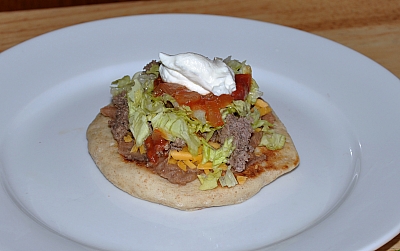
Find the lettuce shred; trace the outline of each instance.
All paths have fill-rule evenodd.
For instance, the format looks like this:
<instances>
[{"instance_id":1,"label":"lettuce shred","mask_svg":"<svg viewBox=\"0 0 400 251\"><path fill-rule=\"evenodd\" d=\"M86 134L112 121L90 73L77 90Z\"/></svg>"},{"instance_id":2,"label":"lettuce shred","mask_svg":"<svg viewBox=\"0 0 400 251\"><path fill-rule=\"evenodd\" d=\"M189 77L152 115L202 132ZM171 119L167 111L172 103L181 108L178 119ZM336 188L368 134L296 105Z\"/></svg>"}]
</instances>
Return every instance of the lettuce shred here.
<instances>
[{"instance_id":1,"label":"lettuce shred","mask_svg":"<svg viewBox=\"0 0 400 251\"><path fill-rule=\"evenodd\" d=\"M219 180L220 183L222 187L228 186L226 187L232 187L238 184L236 178L230 168L225 172L225 175L220 177Z\"/></svg>"},{"instance_id":2,"label":"lettuce shred","mask_svg":"<svg viewBox=\"0 0 400 251\"><path fill-rule=\"evenodd\" d=\"M154 116L151 120L151 122L154 128L159 128L171 138L176 137L180 138L184 140L188 146L189 151L192 155L196 156L198 154L198 150L201 144L199 137L195 134L193 130L190 130L190 128L187 124L183 116L180 116L170 111L168 112L161 112Z\"/></svg>"},{"instance_id":3,"label":"lettuce shred","mask_svg":"<svg viewBox=\"0 0 400 251\"><path fill-rule=\"evenodd\" d=\"M264 133L261 140L260 145L260 146L264 146L268 148L270 150L279 150L283 148L286 140L286 138L284 135L277 133L273 133L267 134L269 133Z\"/></svg>"},{"instance_id":4,"label":"lettuce shred","mask_svg":"<svg viewBox=\"0 0 400 251\"><path fill-rule=\"evenodd\" d=\"M222 174L222 170L220 168L216 168L211 172L210 172L207 174L202 174L198 175L198 179L199 179L201 184L199 188L201 190L210 190L216 188L218 185L218 181Z\"/></svg>"},{"instance_id":5,"label":"lettuce shred","mask_svg":"<svg viewBox=\"0 0 400 251\"><path fill-rule=\"evenodd\" d=\"M230 137L226 139L221 147L217 149L215 149L210 145L203 139L202 138L203 148L203 155L202 162L203 164L209 161L211 161L213 165L213 167L217 167L221 164L227 162L234 149L233 142L233 137Z\"/></svg>"}]
</instances>

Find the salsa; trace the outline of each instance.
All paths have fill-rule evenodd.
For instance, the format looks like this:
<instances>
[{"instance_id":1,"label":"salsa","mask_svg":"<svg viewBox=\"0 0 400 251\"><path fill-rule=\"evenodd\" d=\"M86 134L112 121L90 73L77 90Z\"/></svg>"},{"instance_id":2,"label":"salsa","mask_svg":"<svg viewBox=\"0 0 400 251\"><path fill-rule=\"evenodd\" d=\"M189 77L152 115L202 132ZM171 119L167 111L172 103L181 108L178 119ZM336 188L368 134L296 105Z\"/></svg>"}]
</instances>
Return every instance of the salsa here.
<instances>
[{"instance_id":1,"label":"salsa","mask_svg":"<svg viewBox=\"0 0 400 251\"><path fill-rule=\"evenodd\" d=\"M144 141L147 151L146 153L149 161L153 163L157 163L160 156L161 154L165 152L165 148L168 143L168 140L164 139L162 131L158 129L155 129L151 135Z\"/></svg>"},{"instance_id":2,"label":"salsa","mask_svg":"<svg viewBox=\"0 0 400 251\"><path fill-rule=\"evenodd\" d=\"M155 87L152 93L156 96L159 96L165 93L169 94L176 100L179 105L185 105L190 107L192 111L201 110L205 112L206 120L214 127L222 126L224 122L221 115L220 110L236 100L245 100L249 92L252 79L251 74L235 74L236 90L231 94L233 95L224 94L217 96L211 93L206 95L202 95L183 86L178 84L162 82L161 78L158 78L154 83Z\"/></svg>"}]
</instances>

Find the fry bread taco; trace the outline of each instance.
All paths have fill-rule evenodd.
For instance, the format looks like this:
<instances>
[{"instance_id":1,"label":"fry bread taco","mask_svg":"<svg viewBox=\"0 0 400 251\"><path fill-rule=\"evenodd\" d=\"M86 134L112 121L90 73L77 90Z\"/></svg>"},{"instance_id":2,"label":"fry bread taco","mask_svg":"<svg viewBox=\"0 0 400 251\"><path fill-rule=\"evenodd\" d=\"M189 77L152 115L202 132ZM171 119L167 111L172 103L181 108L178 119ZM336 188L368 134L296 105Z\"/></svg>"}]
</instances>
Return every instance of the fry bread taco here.
<instances>
[{"instance_id":1,"label":"fry bread taco","mask_svg":"<svg viewBox=\"0 0 400 251\"><path fill-rule=\"evenodd\" d=\"M299 157L292 140L285 127L267 102L262 99L257 83L252 77L251 67L244 62L227 58L223 60L218 58L211 60L195 53L185 53L172 56L160 53L160 61L153 60L133 76L126 76L113 82L111 87L112 103L102 108L88 128L87 135L89 152L99 169L107 179L117 187L135 197L182 210L192 210L240 203L252 197L262 188L284 174L296 168L299 163Z\"/></svg>"}]
</instances>

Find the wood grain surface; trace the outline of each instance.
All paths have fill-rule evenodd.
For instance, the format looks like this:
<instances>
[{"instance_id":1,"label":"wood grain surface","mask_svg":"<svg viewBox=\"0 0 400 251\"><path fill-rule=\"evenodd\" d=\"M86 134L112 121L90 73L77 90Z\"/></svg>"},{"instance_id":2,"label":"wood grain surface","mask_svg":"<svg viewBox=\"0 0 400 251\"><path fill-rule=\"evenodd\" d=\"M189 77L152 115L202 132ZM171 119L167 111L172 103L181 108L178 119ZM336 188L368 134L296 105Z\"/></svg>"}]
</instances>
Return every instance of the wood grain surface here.
<instances>
[{"instance_id":1,"label":"wood grain surface","mask_svg":"<svg viewBox=\"0 0 400 251\"><path fill-rule=\"evenodd\" d=\"M133 0L0 0L0 11L6 11L25 10L34 9L49 8L66 7L70 6L87 5L92 4L111 3L118 2L135 1Z\"/></svg>"},{"instance_id":2,"label":"wood grain surface","mask_svg":"<svg viewBox=\"0 0 400 251\"><path fill-rule=\"evenodd\" d=\"M379 1L375 0L351 0L343 1L321 0L293 0L289 1L271 0L255 0L251 1L235 0L182 0L178 1L166 0L160 1L139 1L57 8L51 8L35 10L0 12L0 52L31 38L63 27L95 20L121 16L158 13L198 13L231 16L263 21L291 27L312 33L332 40L349 47L361 53L377 62L400 78L400 0ZM400 250L400 234L378 250L382 251L393 250Z\"/></svg>"}]
</instances>

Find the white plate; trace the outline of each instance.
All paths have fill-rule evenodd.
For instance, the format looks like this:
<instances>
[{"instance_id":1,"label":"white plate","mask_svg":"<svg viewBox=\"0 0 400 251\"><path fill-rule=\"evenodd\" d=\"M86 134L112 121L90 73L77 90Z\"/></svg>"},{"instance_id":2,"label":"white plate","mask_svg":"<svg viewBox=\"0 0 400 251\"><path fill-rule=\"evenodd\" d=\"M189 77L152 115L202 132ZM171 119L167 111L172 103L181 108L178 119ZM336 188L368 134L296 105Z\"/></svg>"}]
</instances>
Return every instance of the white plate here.
<instances>
[{"instance_id":1,"label":"white plate","mask_svg":"<svg viewBox=\"0 0 400 251\"><path fill-rule=\"evenodd\" d=\"M400 232L400 181L399 129L400 86L399 79L371 60L341 45L301 31L266 23L234 18L200 15L172 15L147 15L110 19L73 26L43 35L23 43L0 54L0 102L1 106L0 141L1 188L0 193L0 245L2 250L248 250L255 249L278 250L372 250L384 244ZM188 51L197 52L212 58L229 56L249 62L266 99L270 102L289 130L299 151L302 163L295 171L278 179L251 199L239 205L206 209L194 212L184 212L136 199L117 189L102 176L88 154L85 135L86 128L102 106L110 101L109 86L112 81L127 74L132 75L161 52L173 54Z\"/></svg>"}]
</instances>

